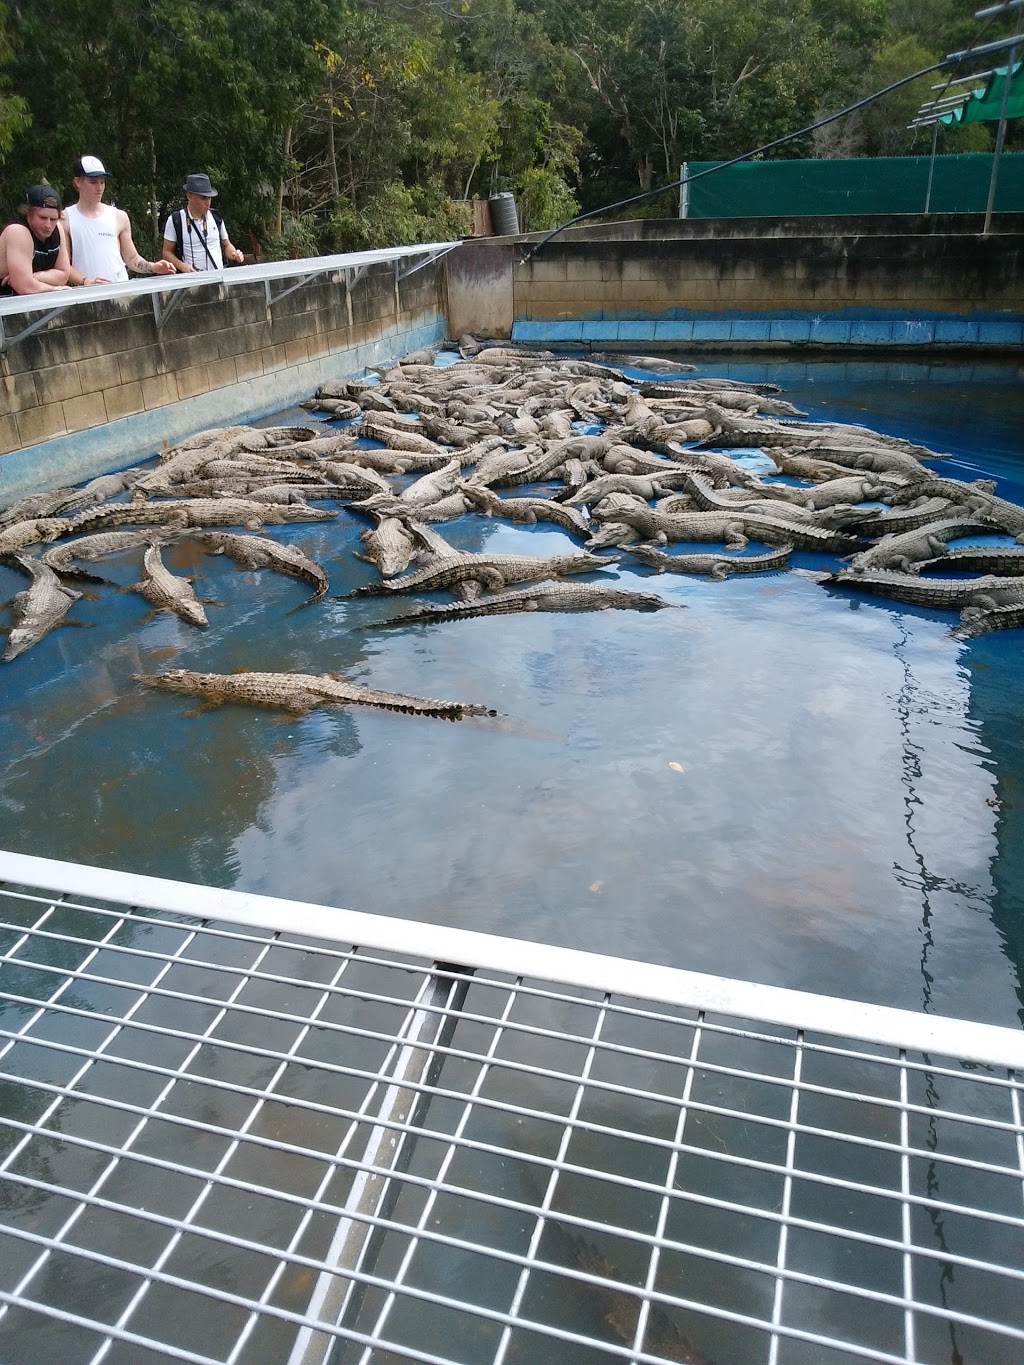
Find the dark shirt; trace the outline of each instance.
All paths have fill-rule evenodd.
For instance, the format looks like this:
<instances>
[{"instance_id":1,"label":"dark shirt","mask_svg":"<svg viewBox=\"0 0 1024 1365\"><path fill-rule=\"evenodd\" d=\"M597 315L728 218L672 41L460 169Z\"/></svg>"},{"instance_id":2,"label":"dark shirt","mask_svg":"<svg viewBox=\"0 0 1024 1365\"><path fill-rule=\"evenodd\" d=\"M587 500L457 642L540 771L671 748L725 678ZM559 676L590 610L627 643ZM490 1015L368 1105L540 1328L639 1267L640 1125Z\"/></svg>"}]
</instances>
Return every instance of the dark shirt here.
<instances>
[{"instance_id":1,"label":"dark shirt","mask_svg":"<svg viewBox=\"0 0 1024 1365\"><path fill-rule=\"evenodd\" d=\"M33 234L34 249L32 261L32 270L33 274L46 271L55 268L60 251L61 241L59 228L54 228L53 233L41 243ZM16 296L16 292L10 285L0 286L0 297L9 297Z\"/></svg>"}]
</instances>

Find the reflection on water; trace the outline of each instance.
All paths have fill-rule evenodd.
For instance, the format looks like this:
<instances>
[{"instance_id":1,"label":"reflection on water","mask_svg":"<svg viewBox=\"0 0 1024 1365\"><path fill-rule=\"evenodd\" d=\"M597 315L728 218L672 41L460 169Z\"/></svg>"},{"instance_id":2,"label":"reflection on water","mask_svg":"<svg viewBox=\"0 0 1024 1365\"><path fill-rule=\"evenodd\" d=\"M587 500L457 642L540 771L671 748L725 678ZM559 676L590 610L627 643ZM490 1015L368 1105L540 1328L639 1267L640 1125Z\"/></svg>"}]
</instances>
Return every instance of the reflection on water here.
<instances>
[{"instance_id":1,"label":"reflection on water","mask_svg":"<svg viewBox=\"0 0 1024 1365\"><path fill-rule=\"evenodd\" d=\"M197 553L185 543L166 556L177 572L199 572L198 593L218 600L202 633L165 614L146 621L143 599L105 587L73 611L93 628L58 631L2 672L0 845L22 851L557 942L708 971L1004 1023L1014 1021L1024 944L1020 884L1022 745L1017 693L1022 636L1015 631L962 644L948 637L952 616L832 594L798 573L742 577L719 583L660 576L655 586L685 611L514 616L374 631L394 605L371 599L335 600L289 615L309 594L306 584ZM1004 495L1023 501L1024 404L1010 368L712 362L700 372L780 378L788 397L815 417L864 422L954 453L943 469L961 478L992 474ZM227 671L239 667L339 672L364 685L488 703L505 717L454 724L353 708L292 718L235 707L189 716L189 699L140 689L129 675L172 665ZM363 521L343 511L337 522L273 529L323 563L337 594L376 575L352 556ZM524 528L472 516L440 529L458 546L543 554L574 546L554 527ZM138 579L138 561L129 554L109 566L121 586ZM624 563L616 571L626 587L648 582L644 568ZM0 565L0 599L22 588L23 578ZM820 569L822 557L801 555L798 566Z\"/></svg>"}]
</instances>

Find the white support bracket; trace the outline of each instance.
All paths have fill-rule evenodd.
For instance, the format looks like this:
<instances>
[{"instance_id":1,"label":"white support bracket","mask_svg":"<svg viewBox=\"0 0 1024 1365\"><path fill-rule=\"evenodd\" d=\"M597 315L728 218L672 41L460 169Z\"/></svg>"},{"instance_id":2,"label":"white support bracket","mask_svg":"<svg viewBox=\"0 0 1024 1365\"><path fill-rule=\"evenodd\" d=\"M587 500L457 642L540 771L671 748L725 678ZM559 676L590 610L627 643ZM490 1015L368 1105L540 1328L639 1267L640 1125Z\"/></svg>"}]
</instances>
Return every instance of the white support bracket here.
<instances>
[{"instance_id":1,"label":"white support bracket","mask_svg":"<svg viewBox=\"0 0 1024 1365\"><path fill-rule=\"evenodd\" d=\"M152 301L155 324L159 331L185 295L185 290L180 290L171 294L165 305L163 295L154 293Z\"/></svg>"},{"instance_id":2,"label":"white support bracket","mask_svg":"<svg viewBox=\"0 0 1024 1365\"><path fill-rule=\"evenodd\" d=\"M396 262L396 274L399 281L403 280L414 273L442 258L461 243L446 245L443 249L430 252L422 260L402 271L398 272L398 262Z\"/></svg>"},{"instance_id":3,"label":"white support bracket","mask_svg":"<svg viewBox=\"0 0 1024 1365\"><path fill-rule=\"evenodd\" d=\"M321 269L305 275L277 294L272 293L270 281L266 279L265 284L267 306L269 310L273 305L297 290L304 287L325 274L330 273L330 269Z\"/></svg>"},{"instance_id":4,"label":"white support bracket","mask_svg":"<svg viewBox=\"0 0 1024 1365\"><path fill-rule=\"evenodd\" d=\"M0 354L5 353L15 344L43 328L54 318L65 311L66 305L45 313L13 335L8 335L4 326L4 320L0 315Z\"/></svg>"}]
</instances>

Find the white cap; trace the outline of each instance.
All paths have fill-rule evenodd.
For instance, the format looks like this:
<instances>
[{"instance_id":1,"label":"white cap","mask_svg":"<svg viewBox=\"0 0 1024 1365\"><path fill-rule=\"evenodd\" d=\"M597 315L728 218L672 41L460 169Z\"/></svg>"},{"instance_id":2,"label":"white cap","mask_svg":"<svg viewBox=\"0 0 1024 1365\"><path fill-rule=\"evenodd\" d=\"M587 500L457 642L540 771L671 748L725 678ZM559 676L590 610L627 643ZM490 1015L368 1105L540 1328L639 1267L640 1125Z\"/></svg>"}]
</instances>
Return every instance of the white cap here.
<instances>
[{"instance_id":1,"label":"white cap","mask_svg":"<svg viewBox=\"0 0 1024 1365\"><path fill-rule=\"evenodd\" d=\"M75 163L74 173L75 177L86 177L107 178L107 172L103 164L97 157L89 155L83 155Z\"/></svg>"}]
</instances>

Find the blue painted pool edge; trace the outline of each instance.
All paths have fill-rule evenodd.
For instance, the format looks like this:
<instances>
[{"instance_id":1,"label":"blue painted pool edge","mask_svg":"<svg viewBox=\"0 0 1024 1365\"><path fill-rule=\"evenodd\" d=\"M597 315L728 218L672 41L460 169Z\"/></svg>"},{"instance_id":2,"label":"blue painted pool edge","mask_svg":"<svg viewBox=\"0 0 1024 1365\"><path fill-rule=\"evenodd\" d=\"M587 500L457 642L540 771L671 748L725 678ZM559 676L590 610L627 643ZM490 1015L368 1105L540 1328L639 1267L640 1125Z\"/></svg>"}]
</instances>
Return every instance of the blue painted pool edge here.
<instances>
[{"instance_id":1,"label":"blue painted pool edge","mask_svg":"<svg viewBox=\"0 0 1024 1365\"><path fill-rule=\"evenodd\" d=\"M684 317L673 310L643 318L584 318L569 320L521 317L513 320L512 341L533 345L627 342L667 346L697 344L790 345L852 347L988 347L1006 349L1024 346L1024 314L905 315L872 310L868 314L853 312L809 314L787 310L776 313L740 314L694 312Z\"/></svg>"}]
</instances>

